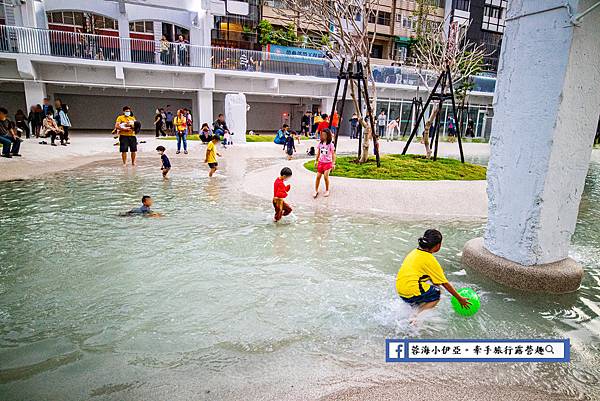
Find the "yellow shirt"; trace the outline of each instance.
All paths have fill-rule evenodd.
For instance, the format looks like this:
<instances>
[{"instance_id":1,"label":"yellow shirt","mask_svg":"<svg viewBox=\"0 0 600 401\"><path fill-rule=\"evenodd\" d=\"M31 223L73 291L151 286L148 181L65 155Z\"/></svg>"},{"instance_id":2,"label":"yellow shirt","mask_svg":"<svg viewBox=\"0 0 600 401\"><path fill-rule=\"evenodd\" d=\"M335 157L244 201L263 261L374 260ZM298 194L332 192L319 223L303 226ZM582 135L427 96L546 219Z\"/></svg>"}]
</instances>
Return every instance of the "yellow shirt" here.
<instances>
[{"instance_id":1,"label":"yellow shirt","mask_svg":"<svg viewBox=\"0 0 600 401\"><path fill-rule=\"evenodd\" d=\"M440 265L436 259L431 253L417 249L413 249L405 258L398 272L396 282L396 289L399 295L406 298L420 295L428 290L430 286L426 281L430 281L435 285L443 284L448 282Z\"/></svg>"},{"instance_id":2,"label":"yellow shirt","mask_svg":"<svg viewBox=\"0 0 600 401\"><path fill-rule=\"evenodd\" d=\"M313 123L316 124L317 124L323 121L323 118L319 115L318 115L314 117Z\"/></svg>"},{"instance_id":3,"label":"yellow shirt","mask_svg":"<svg viewBox=\"0 0 600 401\"><path fill-rule=\"evenodd\" d=\"M207 163L215 163L217 162L216 155L216 151L214 141L213 143L212 141L208 143L207 148Z\"/></svg>"},{"instance_id":4,"label":"yellow shirt","mask_svg":"<svg viewBox=\"0 0 600 401\"><path fill-rule=\"evenodd\" d=\"M178 131L184 131L186 128L187 130L187 121L186 117L182 116L181 118L176 116L175 116L173 120L173 123Z\"/></svg>"},{"instance_id":5,"label":"yellow shirt","mask_svg":"<svg viewBox=\"0 0 600 401\"><path fill-rule=\"evenodd\" d=\"M125 123L131 124L131 129L127 131L126 130L118 129L118 131L119 135L126 136L135 136L135 132L133 129L133 124L136 120L135 116L131 116L119 115L116 120L116 124L120 124Z\"/></svg>"}]
</instances>

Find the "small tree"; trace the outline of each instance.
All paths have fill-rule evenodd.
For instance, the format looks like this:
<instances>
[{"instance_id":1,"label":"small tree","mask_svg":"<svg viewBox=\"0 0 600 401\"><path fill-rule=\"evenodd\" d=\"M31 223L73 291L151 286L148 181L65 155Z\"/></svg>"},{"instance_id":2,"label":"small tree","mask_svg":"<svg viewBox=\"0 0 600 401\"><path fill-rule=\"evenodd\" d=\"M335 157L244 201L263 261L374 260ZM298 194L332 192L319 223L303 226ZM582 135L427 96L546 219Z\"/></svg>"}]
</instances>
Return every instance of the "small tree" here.
<instances>
[{"instance_id":1,"label":"small tree","mask_svg":"<svg viewBox=\"0 0 600 401\"><path fill-rule=\"evenodd\" d=\"M426 89L430 91L429 79L430 74L438 76L449 67L452 78L455 98L462 109L469 91L473 86L472 77L482 71L484 56L483 45L477 45L467 40L466 36L470 23L460 24L454 22L449 24L448 32L444 30L445 25L444 21L435 22L432 16L433 6L432 0L416 0L415 16L417 27L417 36L413 51L418 67L418 73ZM432 123L439 110L435 108L425 125L424 142L428 158L431 153L427 139Z\"/></svg>"}]
</instances>

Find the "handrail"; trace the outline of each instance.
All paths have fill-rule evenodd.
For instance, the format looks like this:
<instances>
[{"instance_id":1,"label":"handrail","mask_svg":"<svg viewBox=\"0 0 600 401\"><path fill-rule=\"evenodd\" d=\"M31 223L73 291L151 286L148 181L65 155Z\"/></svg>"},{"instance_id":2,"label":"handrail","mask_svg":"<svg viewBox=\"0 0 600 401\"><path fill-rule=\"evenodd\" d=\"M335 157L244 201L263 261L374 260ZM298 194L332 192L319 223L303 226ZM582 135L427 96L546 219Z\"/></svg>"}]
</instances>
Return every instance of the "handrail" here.
<instances>
[{"instance_id":1,"label":"handrail","mask_svg":"<svg viewBox=\"0 0 600 401\"><path fill-rule=\"evenodd\" d=\"M186 43L159 41L53 30L1 25L0 30L0 52L31 54L94 60L205 68L220 70L239 71L305 76L335 79L338 73L337 63L330 59L233 48L201 46ZM425 86L422 77L414 67L373 66L373 76L376 82L390 84L401 84L413 86ZM477 82L479 77L475 77L476 87L472 90L482 92L493 92L496 85L482 79L478 88ZM436 79L433 74L426 74L425 78L430 85Z\"/></svg>"}]
</instances>

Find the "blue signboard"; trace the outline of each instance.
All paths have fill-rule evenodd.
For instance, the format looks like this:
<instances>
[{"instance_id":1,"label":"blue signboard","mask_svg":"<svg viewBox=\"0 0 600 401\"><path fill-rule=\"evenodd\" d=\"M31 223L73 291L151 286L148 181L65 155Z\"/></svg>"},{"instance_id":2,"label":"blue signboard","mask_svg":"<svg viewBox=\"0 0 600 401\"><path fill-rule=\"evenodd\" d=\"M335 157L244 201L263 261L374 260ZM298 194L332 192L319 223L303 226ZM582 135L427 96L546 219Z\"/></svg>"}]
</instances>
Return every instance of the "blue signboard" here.
<instances>
[{"instance_id":1,"label":"blue signboard","mask_svg":"<svg viewBox=\"0 0 600 401\"><path fill-rule=\"evenodd\" d=\"M323 51L310 48L304 48L285 46L269 44L266 51L270 54L268 59L277 61L298 62L314 64L323 64L327 61L324 60L325 54Z\"/></svg>"}]
</instances>

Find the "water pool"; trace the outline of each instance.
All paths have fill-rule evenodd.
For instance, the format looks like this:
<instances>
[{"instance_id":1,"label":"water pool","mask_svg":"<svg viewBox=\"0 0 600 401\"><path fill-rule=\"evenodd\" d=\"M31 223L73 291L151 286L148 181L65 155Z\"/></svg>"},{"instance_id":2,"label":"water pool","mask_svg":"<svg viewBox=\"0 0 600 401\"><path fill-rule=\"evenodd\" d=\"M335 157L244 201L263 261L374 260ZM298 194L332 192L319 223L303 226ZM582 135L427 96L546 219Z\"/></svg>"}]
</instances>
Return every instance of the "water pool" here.
<instances>
[{"instance_id":1,"label":"water pool","mask_svg":"<svg viewBox=\"0 0 600 401\"><path fill-rule=\"evenodd\" d=\"M0 400L242 399L309 399L352 384L372 384L401 379L427 382L433 374L455 385L476 372L481 386L524 386L583 399L594 399L600 390L600 163L591 164L571 254L587 268L583 285L578 293L551 297L535 296L508 290L464 270L459 262L463 242L481 234L484 223L447 223L440 225L446 239L439 257L451 281L476 288L482 296L483 309L475 318L465 319L452 314L447 295L429 321L416 329L408 329L406 306L395 296L394 278L401 261L430 222L414 223L351 216L321 209L297 208L295 221L277 226L272 223L270 203L241 194L239 178L209 180L190 162L168 182L162 181L154 163L127 170L104 162L37 180L1 183L0 189L0 359ZM428 338L571 337L573 347L571 364L442 365L394 366L384 364L384 338L407 336ZM166 214L163 219L123 218L117 214L138 204L142 194L152 194L156 210Z\"/></svg>"}]
</instances>

